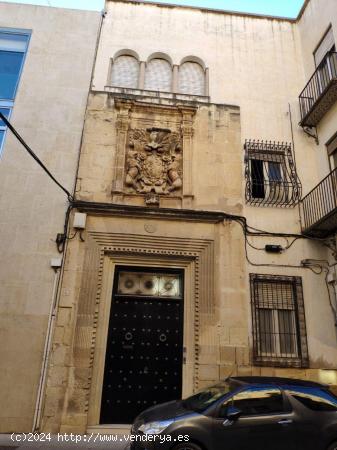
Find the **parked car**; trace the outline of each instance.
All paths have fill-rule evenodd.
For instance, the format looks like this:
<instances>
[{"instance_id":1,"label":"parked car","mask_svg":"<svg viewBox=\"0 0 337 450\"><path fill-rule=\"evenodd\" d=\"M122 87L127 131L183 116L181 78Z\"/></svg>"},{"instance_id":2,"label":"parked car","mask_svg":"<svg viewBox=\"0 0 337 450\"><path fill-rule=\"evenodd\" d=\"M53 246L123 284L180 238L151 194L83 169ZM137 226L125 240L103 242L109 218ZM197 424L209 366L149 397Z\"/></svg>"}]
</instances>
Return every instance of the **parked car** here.
<instances>
[{"instance_id":1,"label":"parked car","mask_svg":"<svg viewBox=\"0 0 337 450\"><path fill-rule=\"evenodd\" d=\"M147 409L136 418L132 428L133 441L131 445L131 450L153 449L172 450L325 450L337 450L337 397L324 385L318 383L293 379L270 377L230 377L224 381L208 388L184 400L173 401Z\"/></svg>"}]
</instances>

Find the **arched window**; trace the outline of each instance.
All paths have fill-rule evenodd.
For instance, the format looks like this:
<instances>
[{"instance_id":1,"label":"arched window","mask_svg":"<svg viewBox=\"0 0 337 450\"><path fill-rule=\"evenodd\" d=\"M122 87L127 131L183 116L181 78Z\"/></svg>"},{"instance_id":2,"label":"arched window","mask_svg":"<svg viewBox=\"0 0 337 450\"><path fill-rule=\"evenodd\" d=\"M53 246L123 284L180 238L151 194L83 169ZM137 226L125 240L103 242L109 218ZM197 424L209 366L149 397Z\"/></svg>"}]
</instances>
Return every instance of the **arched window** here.
<instances>
[{"instance_id":1,"label":"arched window","mask_svg":"<svg viewBox=\"0 0 337 450\"><path fill-rule=\"evenodd\" d=\"M197 95L205 95L205 73L203 69L200 64L193 62L188 61L182 64L179 68L179 92L184 94Z\"/></svg>"},{"instance_id":2,"label":"arched window","mask_svg":"<svg viewBox=\"0 0 337 450\"><path fill-rule=\"evenodd\" d=\"M146 68L145 79L145 89L150 90L170 92L172 83L172 69L170 63L164 59L156 58L149 61Z\"/></svg>"},{"instance_id":3,"label":"arched window","mask_svg":"<svg viewBox=\"0 0 337 450\"><path fill-rule=\"evenodd\" d=\"M113 61L111 78L111 82L113 86L121 87L132 88L136 89L138 87L139 69L139 62L135 57L127 55L123 55L118 57Z\"/></svg>"}]
</instances>

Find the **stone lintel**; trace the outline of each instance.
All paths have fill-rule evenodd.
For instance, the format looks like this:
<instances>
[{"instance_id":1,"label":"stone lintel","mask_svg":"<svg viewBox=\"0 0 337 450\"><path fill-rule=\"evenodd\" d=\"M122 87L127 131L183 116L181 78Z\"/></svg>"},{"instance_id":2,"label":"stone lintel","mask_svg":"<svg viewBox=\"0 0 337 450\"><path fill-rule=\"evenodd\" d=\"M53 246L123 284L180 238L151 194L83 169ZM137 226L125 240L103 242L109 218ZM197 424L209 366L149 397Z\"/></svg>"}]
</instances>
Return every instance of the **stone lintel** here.
<instances>
[{"instance_id":1,"label":"stone lintel","mask_svg":"<svg viewBox=\"0 0 337 450\"><path fill-rule=\"evenodd\" d=\"M121 216L150 218L159 219L193 221L211 223L217 223L222 222L225 220L232 220L237 217L224 212L216 211L191 210L187 209L159 208L152 208L140 206L134 206L118 204L88 202L82 201L74 201L72 206L82 212L86 212L95 215Z\"/></svg>"}]
</instances>

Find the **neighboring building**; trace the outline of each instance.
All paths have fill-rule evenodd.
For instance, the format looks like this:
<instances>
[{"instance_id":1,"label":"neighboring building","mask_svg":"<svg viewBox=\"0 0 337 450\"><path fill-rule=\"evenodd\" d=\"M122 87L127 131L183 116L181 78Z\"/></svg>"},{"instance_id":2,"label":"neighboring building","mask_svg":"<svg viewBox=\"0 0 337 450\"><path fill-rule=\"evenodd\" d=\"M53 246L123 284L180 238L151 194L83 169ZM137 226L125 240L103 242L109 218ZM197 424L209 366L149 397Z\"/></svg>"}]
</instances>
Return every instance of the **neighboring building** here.
<instances>
[{"instance_id":1,"label":"neighboring building","mask_svg":"<svg viewBox=\"0 0 337 450\"><path fill-rule=\"evenodd\" d=\"M1 364L0 377L0 432L31 431L38 415L36 409L45 344L48 327L48 320L58 275L51 266L51 258L61 258L55 245L55 236L63 230L67 199L12 135L0 121L0 173L1 241L0 264L0 334L1 338L0 351ZM5 113L26 141L64 186L72 193L74 186L74 179L77 167L85 111L93 64L100 19L100 13L16 4L0 3L0 110Z\"/></svg>"},{"instance_id":2,"label":"neighboring building","mask_svg":"<svg viewBox=\"0 0 337 450\"><path fill-rule=\"evenodd\" d=\"M67 225L67 240L57 299L57 310L40 429L53 432L78 432L126 429L138 412L156 403L184 396L230 375L274 375L305 378L337 385L336 291L335 286L336 175L330 173L328 153L334 165L336 137L336 54L333 47L337 31L337 6L335 0L311 0L306 2L297 20L127 0L107 0L85 119L74 200ZM301 93L316 67L315 91ZM309 193L328 174L321 195ZM68 183L76 173L73 165ZM16 432L23 426L17 421Z\"/></svg>"}]
</instances>

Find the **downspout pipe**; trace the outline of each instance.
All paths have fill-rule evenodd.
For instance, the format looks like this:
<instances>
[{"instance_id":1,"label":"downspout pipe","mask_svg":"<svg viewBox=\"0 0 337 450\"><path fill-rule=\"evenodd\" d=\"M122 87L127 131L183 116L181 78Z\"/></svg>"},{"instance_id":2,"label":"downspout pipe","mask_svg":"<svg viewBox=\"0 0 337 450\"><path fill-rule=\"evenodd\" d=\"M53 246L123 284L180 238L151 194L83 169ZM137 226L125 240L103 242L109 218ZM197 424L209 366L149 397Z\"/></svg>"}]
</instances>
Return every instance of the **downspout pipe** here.
<instances>
[{"instance_id":1,"label":"downspout pipe","mask_svg":"<svg viewBox=\"0 0 337 450\"><path fill-rule=\"evenodd\" d=\"M32 428L32 432L39 432L40 430L44 396L46 380L53 334L58 306L58 296L61 277L63 269L63 263L61 268L54 269L55 273L52 296L51 307L49 313L47 329L41 369L39 383ZM98 51L102 30L104 19L106 15L106 11L102 9L98 28L92 68L90 76L90 83L86 103L86 110L88 106L89 96L91 91ZM81 149L83 138L85 117L84 116L81 138L74 183L73 194L75 197L77 179L79 168ZM66 247L63 251L63 261L66 254Z\"/></svg>"},{"instance_id":2,"label":"downspout pipe","mask_svg":"<svg viewBox=\"0 0 337 450\"><path fill-rule=\"evenodd\" d=\"M55 272L54 279L52 294L51 305L48 318L48 322L42 362L40 375L36 402L32 429L32 433L39 432L40 428L41 416L44 392L47 374L47 370L49 362L49 358L52 339L57 311L58 303L58 290L60 278L61 273L60 268L54 268Z\"/></svg>"}]
</instances>

